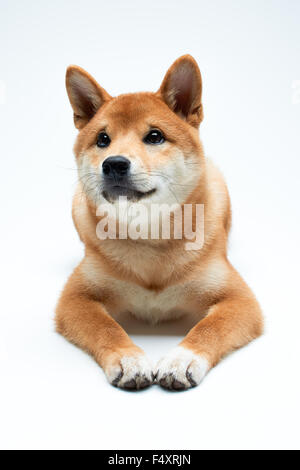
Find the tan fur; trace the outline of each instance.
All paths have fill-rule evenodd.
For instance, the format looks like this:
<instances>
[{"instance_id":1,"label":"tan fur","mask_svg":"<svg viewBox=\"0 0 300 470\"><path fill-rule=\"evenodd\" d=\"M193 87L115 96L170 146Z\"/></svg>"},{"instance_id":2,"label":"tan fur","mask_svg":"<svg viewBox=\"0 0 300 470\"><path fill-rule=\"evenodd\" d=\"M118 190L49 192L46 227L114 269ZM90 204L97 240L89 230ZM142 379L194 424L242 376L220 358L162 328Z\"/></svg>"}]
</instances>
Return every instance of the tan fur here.
<instances>
[{"instance_id":1,"label":"tan fur","mask_svg":"<svg viewBox=\"0 0 300 470\"><path fill-rule=\"evenodd\" d=\"M57 306L56 315L57 330L68 339L93 355L105 372L118 365L123 375L122 357L139 357L143 354L114 319L120 312L128 312L148 321L157 322L190 313L200 320L182 342L181 346L206 359L210 367L216 365L220 359L231 351L244 345L262 333L263 323L260 308L253 294L227 259L227 240L231 219L230 199L222 175L204 155L197 128L203 117L201 98L201 76L196 63L189 55L177 60L169 70L158 93L135 93L112 98L82 69L70 66L67 73L67 89L74 112L76 125L80 130L74 149L79 170L80 181L73 201L73 217L76 228L85 246L85 257L68 280ZM96 206L104 201L97 192L97 171L109 155L124 155L130 159L137 175L143 175L143 183L148 189L153 184L161 184L156 172L165 174L166 182L157 193L150 197L149 204L159 201L160 194L175 202L205 205L205 237L203 249L196 251L185 251L185 240L99 240L96 235L96 226L100 219L96 214ZM176 82L184 73L192 83L192 94L180 111L176 103ZM143 143L143 135L152 127L161 129L166 137L166 145L149 148ZM85 81L83 91L87 88L93 105L81 103L81 96L76 94L76 87L82 76ZM100 150L95 144L98 135L103 129L111 136L111 146ZM144 383L135 381L129 388L142 388ZM172 186L168 186L168 178L172 180ZM174 380L174 388L180 388Z\"/></svg>"}]
</instances>

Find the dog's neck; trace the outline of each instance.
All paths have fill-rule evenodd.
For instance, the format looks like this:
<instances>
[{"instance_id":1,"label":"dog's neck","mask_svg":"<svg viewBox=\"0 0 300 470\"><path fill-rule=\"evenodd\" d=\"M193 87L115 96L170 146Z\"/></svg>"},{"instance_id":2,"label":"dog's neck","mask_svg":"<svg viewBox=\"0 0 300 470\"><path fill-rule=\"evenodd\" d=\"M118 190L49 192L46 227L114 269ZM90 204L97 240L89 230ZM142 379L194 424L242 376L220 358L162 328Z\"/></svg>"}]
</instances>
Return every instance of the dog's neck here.
<instances>
[{"instance_id":1,"label":"dog's neck","mask_svg":"<svg viewBox=\"0 0 300 470\"><path fill-rule=\"evenodd\" d=\"M149 289L158 290L180 281L186 275L192 265L208 255L213 236L210 218L210 203L207 189L206 180L202 180L201 187L197 187L185 203L193 205L203 204L205 208L205 220L204 243L200 250L187 250L186 245L189 241L184 237L178 240L174 239L167 240L163 239L154 240L150 239L145 240L119 239L112 239L100 240L96 234L97 225L101 219L96 214L97 209L95 204L87 198L80 198L85 207L81 209L81 216L77 220L75 212L75 224L81 238L85 242L87 253L90 249L98 258L108 272L114 277L137 283ZM82 221L82 212L86 213Z\"/></svg>"}]
</instances>

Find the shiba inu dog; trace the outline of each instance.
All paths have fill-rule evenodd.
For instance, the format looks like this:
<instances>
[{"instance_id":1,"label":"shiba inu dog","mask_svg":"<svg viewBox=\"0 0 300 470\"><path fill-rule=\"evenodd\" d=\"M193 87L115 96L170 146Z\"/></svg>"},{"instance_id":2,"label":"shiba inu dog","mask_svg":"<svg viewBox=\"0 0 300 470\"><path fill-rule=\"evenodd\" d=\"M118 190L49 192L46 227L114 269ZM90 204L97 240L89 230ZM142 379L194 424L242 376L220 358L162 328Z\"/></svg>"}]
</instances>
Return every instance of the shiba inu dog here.
<instances>
[{"instance_id":1,"label":"shiba inu dog","mask_svg":"<svg viewBox=\"0 0 300 470\"><path fill-rule=\"evenodd\" d=\"M178 59L167 72L160 88L156 93L144 92L111 97L87 72L76 66L69 66L66 76L66 87L74 113L75 126L79 131L74 150L78 167L79 181L73 204L73 220L80 237L85 246L85 257L68 280L59 301L56 312L56 330L69 340L90 353L102 368L111 384L126 389L142 389L156 382L165 388L176 390L188 389L199 384L210 369L216 365L222 357L259 336L263 330L263 320L259 305L249 288L227 259L227 241L231 220L230 202L227 189L221 174L205 156L198 132L203 116L201 75L197 64L191 56L187 55ZM155 204L203 205L205 218L203 244L199 250L186 250L186 237L165 239L113 238L102 239L97 236L97 225L104 215L97 215L97 208L103 205L118 206L120 198L126 197L131 207L142 203L148 208ZM195 325L179 345L168 354L153 368L143 351L135 345L115 318L121 312L128 312L146 321L159 322L190 313L197 319Z\"/></svg>"}]
</instances>

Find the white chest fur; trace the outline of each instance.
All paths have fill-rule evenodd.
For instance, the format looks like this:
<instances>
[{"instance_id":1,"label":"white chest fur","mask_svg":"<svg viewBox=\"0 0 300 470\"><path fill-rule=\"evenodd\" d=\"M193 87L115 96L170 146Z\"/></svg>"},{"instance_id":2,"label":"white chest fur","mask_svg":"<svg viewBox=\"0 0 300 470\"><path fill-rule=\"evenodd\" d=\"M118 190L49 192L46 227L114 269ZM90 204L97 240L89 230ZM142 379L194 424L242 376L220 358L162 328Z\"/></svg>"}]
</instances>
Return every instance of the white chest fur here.
<instances>
[{"instance_id":1,"label":"white chest fur","mask_svg":"<svg viewBox=\"0 0 300 470\"><path fill-rule=\"evenodd\" d=\"M124 312L129 312L138 318L154 323L164 320L179 317L185 313L182 301L183 301L183 286L178 285L168 287L163 290L158 292L146 289L140 286L122 281L114 281L114 290L120 298L123 298L122 305Z\"/></svg>"},{"instance_id":2,"label":"white chest fur","mask_svg":"<svg viewBox=\"0 0 300 470\"><path fill-rule=\"evenodd\" d=\"M212 292L216 293L218 290L222 290L226 284L228 273L228 265L221 259L217 259L206 265L204 271L199 269L189 281L183 282L167 287L160 291L153 290L144 288L136 283L119 280L107 274L98 263L94 263L92 258L86 258L81 267L82 273L88 282L110 292L114 300L111 304L107 306L110 314L117 316L124 312L129 312L135 316L146 321L154 323L170 319L178 318L186 313L192 313L199 312L203 298Z\"/></svg>"}]
</instances>

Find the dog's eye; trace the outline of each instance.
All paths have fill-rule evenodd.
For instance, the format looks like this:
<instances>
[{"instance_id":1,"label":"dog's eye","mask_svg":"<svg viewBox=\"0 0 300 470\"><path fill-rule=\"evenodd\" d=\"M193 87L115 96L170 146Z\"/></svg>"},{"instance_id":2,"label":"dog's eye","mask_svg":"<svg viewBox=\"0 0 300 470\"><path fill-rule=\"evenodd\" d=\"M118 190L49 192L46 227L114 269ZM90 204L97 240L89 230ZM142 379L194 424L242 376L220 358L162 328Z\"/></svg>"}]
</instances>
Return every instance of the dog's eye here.
<instances>
[{"instance_id":1,"label":"dog's eye","mask_svg":"<svg viewBox=\"0 0 300 470\"><path fill-rule=\"evenodd\" d=\"M97 142L97 146L102 148L104 147L108 147L111 141L109 136L104 132L102 132L98 135Z\"/></svg>"},{"instance_id":2,"label":"dog's eye","mask_svg":"<svg viewBox=\"0 0 300 470\"><path fill-rule=\"evenodd\" d=\"M165 140L165 139L161 131L157 130L152 130L145 136L144 141L145 143L154 145L158 144L162 144Z\"/></svg>"}]
</instances>

